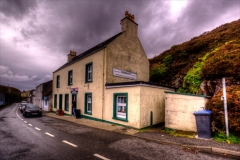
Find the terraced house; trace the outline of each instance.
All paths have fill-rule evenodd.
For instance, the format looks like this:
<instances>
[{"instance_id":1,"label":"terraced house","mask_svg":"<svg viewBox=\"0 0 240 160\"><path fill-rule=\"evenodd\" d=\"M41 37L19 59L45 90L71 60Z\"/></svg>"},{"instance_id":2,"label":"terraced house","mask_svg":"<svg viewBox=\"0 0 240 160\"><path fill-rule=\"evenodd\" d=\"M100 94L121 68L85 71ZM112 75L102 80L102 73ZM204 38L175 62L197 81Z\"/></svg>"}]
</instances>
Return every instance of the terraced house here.
<instances>
[{"instance_id":1,"label":"terraced house","mask_svg":"<svg viewBox=\"0 0 240 160\"><path fill-rule=\"evenodd\" d=\"M126 12L124 17L121 21L121 32L88 50L78 55L73 51L69 51L67 63L60 67L60 68L53 72L53 110L62 109L65 114L72 115L72 103L75 99L77 108L81 110L81 117L101 121L128 126L135 128L142 128L159 123L164 122L164 91L175 91L173 89L156 85L149 82L149 62L140 41L138 37L138 25L134 20L134 16Z\"/></svg>"}]
</instances>

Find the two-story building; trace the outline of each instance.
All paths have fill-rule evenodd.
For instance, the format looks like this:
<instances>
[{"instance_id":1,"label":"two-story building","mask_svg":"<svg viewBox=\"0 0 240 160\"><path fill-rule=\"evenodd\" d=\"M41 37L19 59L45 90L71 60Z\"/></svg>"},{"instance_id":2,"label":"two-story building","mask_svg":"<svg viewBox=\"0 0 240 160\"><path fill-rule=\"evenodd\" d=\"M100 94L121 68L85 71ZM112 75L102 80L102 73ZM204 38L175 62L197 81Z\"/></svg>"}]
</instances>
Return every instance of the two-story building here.
<instances>
[{"instance_id":1,"label":"two-story building","mask_svg":"<svg viewBox=\"0 0 240 160\"><path fill-rule=\"evenodd\" d=\"M128 126L135 128L143 128L152 125L164 122L164 103L165 96L164 91L174 91L174 89L153 84L149 82L149 61L138 37L138 25L134 20L134 16L126 12L124 17L121 21L121 32L88 50L78 55L74 51L70 51L67 63L60 67L60 68L53 72L53 110L62 109L65 114L72 115L72 103L75 99L77 108L81 110L81 117L101 121Z\"/></svg>"},{"instance_id":2,"label":"two-story building","mask_svg":"<svg viewBox=\"0 0 240 160\"><path fill-rule=\"evenodd\" d=\"M49 111L51 109L52 105L51 106L52 102L52 80L45 82L36 86L35 90L33 90L33 95L32 93L33 99L32 98L33 104L35 104L39 106L45 111Z\"/></svg>"}]
</instances>

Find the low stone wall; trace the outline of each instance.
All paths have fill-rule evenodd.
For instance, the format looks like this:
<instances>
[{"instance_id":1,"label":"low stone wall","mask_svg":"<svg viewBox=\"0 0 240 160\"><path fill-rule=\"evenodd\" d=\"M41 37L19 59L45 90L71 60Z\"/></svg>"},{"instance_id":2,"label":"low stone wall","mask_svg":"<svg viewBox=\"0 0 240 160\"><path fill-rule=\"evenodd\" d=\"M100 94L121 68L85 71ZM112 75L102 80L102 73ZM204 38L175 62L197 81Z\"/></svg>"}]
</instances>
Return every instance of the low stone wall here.
<instances>
[{"instance_id":1,"label":"low stone wall","mask_svg":"<svg viewBox=\"0 0 240 160\"><path fill-rule=\"evenodd\" d=\"M165 92L166 96L165 97L165 127L168 128L179 130L188 131L192 131L197 132L195 116L193 115L194 111L201 110L203 109L200 107L204 107L208 100L204 95L181 94L180 93L172 92Z\"/></svg>"}]
</instances>

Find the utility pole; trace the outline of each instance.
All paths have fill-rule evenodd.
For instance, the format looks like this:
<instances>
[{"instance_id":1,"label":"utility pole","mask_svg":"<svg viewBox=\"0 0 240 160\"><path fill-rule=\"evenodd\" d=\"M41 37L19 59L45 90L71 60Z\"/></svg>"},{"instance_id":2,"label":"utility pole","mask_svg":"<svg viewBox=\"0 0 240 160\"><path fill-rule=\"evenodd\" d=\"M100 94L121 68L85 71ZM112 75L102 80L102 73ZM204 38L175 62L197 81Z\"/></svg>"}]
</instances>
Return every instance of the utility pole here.
<instances>
[{"instance_id":1,"label":"utility pole","mask_svg":"<svg viewBox=\"0 0 240 160\"><path fill-rule=\"evenodd\" d=\"M224 105L225 119L226 132L226 136L229 137L229 132L228 123L228 119L227 104L226 89L226 87L225 78L222 78L223 92L223 97Z\"/></svg>"}]
</instances>

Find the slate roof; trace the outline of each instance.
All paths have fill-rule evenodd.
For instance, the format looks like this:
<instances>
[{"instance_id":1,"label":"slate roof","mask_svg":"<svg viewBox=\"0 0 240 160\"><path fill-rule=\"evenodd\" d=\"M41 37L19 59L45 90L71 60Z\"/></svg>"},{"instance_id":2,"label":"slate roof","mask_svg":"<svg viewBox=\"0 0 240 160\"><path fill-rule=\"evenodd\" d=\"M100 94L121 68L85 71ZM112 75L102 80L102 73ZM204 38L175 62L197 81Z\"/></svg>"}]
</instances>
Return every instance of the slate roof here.
<instances>
[{"instance_id":1,"label":"slate roof","mask_svg":"<svg viewBox=\"0 0 240 160\"><path fill-rule=\"evenodd\" d=\"M47 96L52 93L52 80L49 81L44 83L43 86L42 97L43 95L42 99L44 96Z\"/></svg>"},{"instance_id":2,"label":"slate roof","mask_svg":"<svg viewBox=\"0 0 240 160\"><path fill-rule=\"evenodd\" d=\"M108 39L95 46L84 52L73 58L72 61L68 62L55 71L53 73L62 69L82 59L99 51L106 47L108 47L106 46L119 36L124 32L121 32Z\"/></svg>"}]
</instances>

